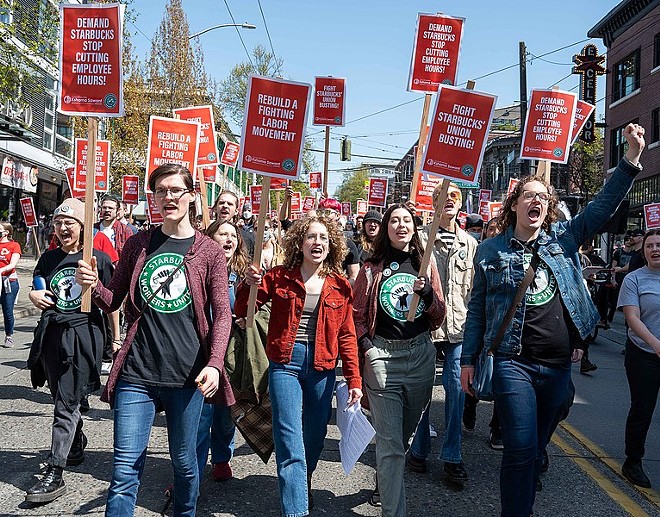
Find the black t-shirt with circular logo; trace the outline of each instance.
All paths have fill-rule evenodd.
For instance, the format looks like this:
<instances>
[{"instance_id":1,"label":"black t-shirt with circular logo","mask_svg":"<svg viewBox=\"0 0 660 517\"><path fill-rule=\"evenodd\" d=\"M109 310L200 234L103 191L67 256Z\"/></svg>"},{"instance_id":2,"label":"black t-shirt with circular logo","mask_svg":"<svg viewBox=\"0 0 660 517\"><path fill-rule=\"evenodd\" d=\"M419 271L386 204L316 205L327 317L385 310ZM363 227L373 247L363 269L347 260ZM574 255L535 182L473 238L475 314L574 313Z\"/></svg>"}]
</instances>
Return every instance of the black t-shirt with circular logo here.
<instances>
[{"instance_id":1,"label":"black t-shirt with circular logo","mask_svg":"<svg viewBox=\"0 0 660 517\"><path fill-rule=\"evenodd\" d=\"M544 262L540 261L536 269L536 275L525 295L525 315L522 334L522 349L521 356L536 362L549 365L563 365L570 360L571 352L570 336L565 317L564 309L558 290L557 282L551 270ZM525 269L529 266L532 257L532 253L524 253L524 259Z\"/></svg>"},{"instance_id":2,"label":"black t-shirt with circular logo","mask_svg":"<svg viewBox=\"0 0 660 517\"><path fill-rule=\"evenodd\" d=\"M183 260L195 238L177 239L168 237L159 228L152 236L143 268L139 275L135 295L136 306L141 309L163 283L165 285L152 300L139 321L136 336L128 352L122 371L121 378L128 382L145 385L168 387L195 387L194 379L207 362L195 329L192 296L185 274L185 266L181 267L172 277L171 274Z\"/></svg>"},{"instance_id":3,"label":"black t-shirt with circular logo","mask_svg":"<svg viewBox=\"0 0 660 517\"><path fill-rule=\"evenodd\" d=\"M39 259L33 274L34 278L38 276L45 278L47 289L55 295L55 310L66 313L80 312L82 297L82 287L75 280L75 273L78 266L78 261L83 259L83 252L68 254L60 248L44 252ZM93 254L97 260L97 268L100 281L106 285L110 280L113 272L113 267L109 257L104 253L93 249Z\"/></svg>"},{"instance_id":4,"label":"black t-shirt with circular logo","mask_svg":"<svg viewBox=\"0 0 660 517\"><path fill-rule=\"evenodd\" d=\"M383 264L382 277L377 289L376 335L388 339L401 340L414 338L424 332L429 332L430 328L428 317L424 311L426 307L423 300L419 300L414 322L407 321L408 311L413 295L413 284L418 274L411 262L411 257L409 253L393 249Z\"/></svg>"}]
</instances>

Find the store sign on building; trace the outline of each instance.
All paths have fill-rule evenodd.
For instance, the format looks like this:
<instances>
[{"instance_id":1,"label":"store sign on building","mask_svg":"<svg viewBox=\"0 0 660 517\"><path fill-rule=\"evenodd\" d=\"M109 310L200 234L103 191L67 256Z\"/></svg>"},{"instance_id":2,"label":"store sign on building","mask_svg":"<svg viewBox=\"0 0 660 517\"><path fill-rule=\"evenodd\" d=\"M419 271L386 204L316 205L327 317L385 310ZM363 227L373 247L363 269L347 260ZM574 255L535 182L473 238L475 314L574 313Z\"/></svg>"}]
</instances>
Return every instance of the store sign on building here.
<instances>
[{"instance_id":1,"label":"store sign on building","mask_svg":"<svg viewBox=\"0 0 660 517\"><path fill-rule=\"evenodd\" d=\"M38 168L19 161L12 160L10 157L5 157L3 161L0 176L0 182L1 184L32 193L36 193L37 189L37 182Z\"/></svg>"},{"instance_id":2,"label":"store sign on building","mask_svg":"<svg viewBox=\"0 0 660 517\"><path fill-rule=\"evenodd\" d=\"M592 44L588 44L583 49L581 54L577 54L572 57L575 64L571 72L575 74L580 74L580 99L592 105L596 104L596 98L597 76L602 75L606 73L606 69L603 65L606 56L598 55L598 50L596 46ZM588 143L593 142L595 138L595 109L583 127L580 139Z\"/></svg>"}]
</instances>

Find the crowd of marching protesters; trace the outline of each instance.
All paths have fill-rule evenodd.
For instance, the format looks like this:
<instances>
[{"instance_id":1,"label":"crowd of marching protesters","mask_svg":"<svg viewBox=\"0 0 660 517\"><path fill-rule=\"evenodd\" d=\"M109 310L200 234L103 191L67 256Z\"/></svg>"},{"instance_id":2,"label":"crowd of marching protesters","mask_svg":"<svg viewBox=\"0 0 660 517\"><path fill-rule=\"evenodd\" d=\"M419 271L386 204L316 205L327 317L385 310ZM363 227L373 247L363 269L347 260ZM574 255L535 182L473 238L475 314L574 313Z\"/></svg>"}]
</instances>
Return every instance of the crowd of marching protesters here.
<instances>
[{"instance_id":1,"label":"crowd of marching protesters","mask_svg":"<svg viewBox=\"0 0 660 517\"><path fill-rule=\"evenodd\" d=\"M462 428L474 429L476 416L475 367L482 352L493 353L493 412L489 444L502 452L500 483L501 516L529 517L549 463L545 448L572 401L571 363L580 361L583 374L596 369L584 354L595 328L606 328L615 309L622 308L628 325L625 365L632 400L625 430L624 476L637 486L651 486L642 466L644 445L658 395L660 362L660 265L660 231L633 230L609 268L614 274L607 290L596 296L582 270L597 259L590 245L626 195L640 169L645 129L632 123L624 131L629 150L597 196L574 218L562 218L555 189L540 176L523 177L504 202L499 216L486 224L471 214L463 228L458 221L463 192L455 185L435 190L433 200L439 230L432 236L411 204L392 204L382 213L373 209L347 226L340 219L341 203L325 196L314 210L291 222L284 208L278 218L259 221L233 192L222 191L213 207L214 222L201 230L194 210L196 194L191 173L182 165L164 164L149 174L149 185L164 223L139 229L127 222L121 200L109 195L100 200L91 261L83 261L84 202L67 198L52 214L53 239L36 264L30 300L41 312L28 361L34 387L47 384L53 399L52 439L43 474L24 496L31 503L49 503L66 493L64 469L83 463L87 444L95 438L82 432L88 396L103 388L101 399L112 406L114 423L113 471L107 495L106 516L134 514L154 416L164 411L173 476L172 507L175 516L194 516L210 454L209 475L216 481L231 479L236 428L265 462L274 449L282 516L306 516L314 508L313 479L330 422L338 363L348 386L348 405L361 404L376 431L376 476L369 502L389 517L407 516L404 471L426 472L433 432L431 399L438 359L443 361L444 421L440 458L446 480L463 485L478 474L466 470L462 455ZM7 347L13 346L13 304L19 288L15 271L21 247L12 246L10 225L0 225L3 282L2 301ZM92 311L81 312L83 291L91 292ZM255 250L258 223L264 228L261 250ZM433 252L427 264L423 253L431 245Z\"/></svg>"}]
</instances>

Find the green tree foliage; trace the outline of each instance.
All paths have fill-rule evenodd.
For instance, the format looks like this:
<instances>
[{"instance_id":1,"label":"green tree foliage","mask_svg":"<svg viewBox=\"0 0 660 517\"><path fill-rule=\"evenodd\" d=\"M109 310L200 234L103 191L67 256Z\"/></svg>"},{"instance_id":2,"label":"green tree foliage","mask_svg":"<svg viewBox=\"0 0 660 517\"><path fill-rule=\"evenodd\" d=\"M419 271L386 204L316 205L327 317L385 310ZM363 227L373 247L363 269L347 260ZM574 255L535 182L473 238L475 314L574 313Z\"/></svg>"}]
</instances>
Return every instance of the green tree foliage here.
<instances>
[{"instance_id":1,"label":"green tree foliage","mask_svg":"<svg viewBox=\"0 0 660 517\"><path fill-rule=\"evenodd\" d=\"M343 183L335 190L335 197L341 202L350 201L353 207L356 207L356 199L366 199L367 191L365 185L368 181L369 177L369 169L366 167L362 167L358 169L345 172L343 176Z\"/></svg>"},{"instance_id":2,"label":"green tree foliage","mask_svg":"<svg viewBox=\"0 0 660 517\"><path fill-rule=\"evenodd\" d=\"M571 153L569 160L569 183L571 192L581 194L584 198L585 204L591 200L602 187L605 178L603 165L604 153L604 146L603 137L600 130L595 130L595 140L591 143L586 143L579 140L572 146Z\"/></svg>"}]
</instances>

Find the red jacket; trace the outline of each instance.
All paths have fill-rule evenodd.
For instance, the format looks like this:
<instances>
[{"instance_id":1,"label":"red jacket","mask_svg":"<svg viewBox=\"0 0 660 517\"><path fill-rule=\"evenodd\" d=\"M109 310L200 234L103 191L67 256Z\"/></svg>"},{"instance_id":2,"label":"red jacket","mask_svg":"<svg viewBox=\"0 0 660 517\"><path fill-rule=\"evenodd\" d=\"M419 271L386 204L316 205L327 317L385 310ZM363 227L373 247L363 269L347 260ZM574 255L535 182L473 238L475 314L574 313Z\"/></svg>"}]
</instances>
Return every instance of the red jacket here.
<instances>
[{"instance_id":1,"label":"red jacket","mask_svg":"<svg viewBox=\"0 0 660 517\"><path fill-rule=\"evenodd\" d=\"M207 365L219 369L220 379L217 393L211 398L211 402L223 405L233 405L235 400L224 365L224 358L227 348L231 324L231 311L229 306L228 281L225 257L221 247L215 241L195 230L194 242L185 256L184 270L192 298L197 336L208 359ZM128 240L110 282L106 288L100 281L92 292L92 298L96 305L106 312L115 312L126 298L125 310L127 330L126 337L122 346L116 356L101 400L112 404L115 387L120 375L124 360L131 346L138 329L140 311L137 307L135 301L136 286L145 262L148 247L155 228L145 232L141 232Z\"/></svg>"},{"instance_id":2,"label":"red jacket","mask_svg":"<svg viewBox=\"0 0 660 517\"><path fill-rule=\"evenodd\" d=\"M335 369L338 356L341 356L343 373L350 389L361 387L361 379L358 366L357 341L353 319L352 294L349 282L343 277L333 274L326 277L319 300L319 309L315 340L314 368L319 371ZM299 267L290 270L282 266L277 266L265 274L258 288L257 301L257 308L272 300L271 316L268 331L266 353L270 360L285 364L290 362L293 348L304 304L306 293ZM236 316L245 317L247 313L248 300L250 287L244 281L238 287L234 309Z\"/></svg>"}]
</instances>

